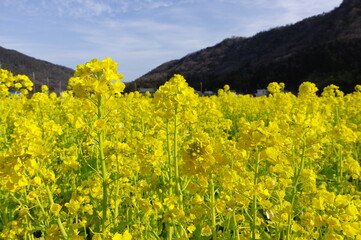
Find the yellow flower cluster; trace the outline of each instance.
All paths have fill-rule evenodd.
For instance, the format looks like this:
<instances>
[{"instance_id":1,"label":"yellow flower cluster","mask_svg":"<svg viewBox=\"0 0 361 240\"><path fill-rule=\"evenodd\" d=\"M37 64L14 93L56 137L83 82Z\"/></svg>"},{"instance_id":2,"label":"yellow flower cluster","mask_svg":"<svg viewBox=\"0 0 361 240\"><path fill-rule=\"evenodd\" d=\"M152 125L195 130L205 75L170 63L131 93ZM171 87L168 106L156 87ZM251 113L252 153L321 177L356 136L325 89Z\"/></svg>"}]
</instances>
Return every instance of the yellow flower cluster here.
<instances>
[{"instance_id":1,"label":"yellow flower cluster","mask_svg":"<svg viewBox=\"0 0 361 240\"><path fill-rule=\"evenodd\" d=\"M124 83L119 80L123 78L122 74L118 73L117 68L118 64L111 59L107 58L99 62L98 58L91 61L83 65L78 65L75 72L73 77L69 79L69 88L73 90L76 95L82 98L86 97L90 94L98 95L111 94L119 94L123 91L125 87Z\"/></svg>"},{"instance_id":2,"label":"yellow flower cluster","mask_svg":"<svg viewBox=\"0 0 361 240\"><path fill-rule=\"evenodd\" d=\"M4 69L0 69L0 97L8 96L9 95L9 91L20 91L24 94L28 94L28 91L31 91L32 89L33 84L31 80L25 75L15 75L15 76L9 71Z\"/></svg>"},{"instance_id":3,"label":"yellow flower cluster","mask_svg":"<svg viewBox=\"0 0 361 240\"><path fill-rule=\"evenodd\" d=\"M181 75L175 75L152 96L135 92L123 94L124 85L113 61L108 58L101 61L96 59L77 67L74 77L69 80L69 90L58 96L42 86L42 92L27 96L21 94L15 98L7 93L12 89L31 89L32 84L24 77L17 78L4 69L0 71L1 102L0 109L0 239L8 240L17 239L95 239L99 240L164 239L245 239L293 239L297 240L316 239L361 239L361 88L358 84L352 94L344 94L337 86L329 85L318 97L316 84L306 82L301 84L297 95L283 92L284 83L271 83L267 88L271 95L260 97L233 94L228 85L219 90L217 96L205 97L198 96Z\"/></svg>"}]
</instances>

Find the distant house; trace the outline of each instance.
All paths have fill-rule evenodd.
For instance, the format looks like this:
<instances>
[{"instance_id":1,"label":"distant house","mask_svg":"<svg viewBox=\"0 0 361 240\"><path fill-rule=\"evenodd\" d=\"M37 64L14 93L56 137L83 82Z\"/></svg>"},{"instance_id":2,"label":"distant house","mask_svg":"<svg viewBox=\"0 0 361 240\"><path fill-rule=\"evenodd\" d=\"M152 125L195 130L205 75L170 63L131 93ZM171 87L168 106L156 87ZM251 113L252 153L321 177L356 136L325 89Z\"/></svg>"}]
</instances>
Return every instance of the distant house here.
<instances>
[{"instance_id":1,"label":"distant house","mask_svg":"<svg viewBox=\"0 0 361 240\"><path fill-rule=\"evenodd\" d=\"M230 90L230 92L235 93L233 94L237 95L242 93L237 93L237 91L235 90Z\"/></svg>"},{"instance_id":2,"label":"distant house","mask_svg":"<svg viewBox=\"0 0 361 240\"><path fill-rule=\"evenodd\" d=\"M156 93L155 92L155 88L140 88L139 87L138 92L144 94L147 92L151 93L152 94Z\"/></svg>"},{"instance_id":3,"label":"distant house","mask_svg":"<svg viewBox=\"0 0 361 240\"><path fill-rule=\"evenodd\" d=\"M203 94L205 96L211 96L216 94L212 91L204 91Z\"/></svg>"},{"instance_id":4,"label":"distant house","mask_svg":"<svg viewBox=\"0 0 361 240\"><path fill-rule=\"evenodd\" d=\"M256 98L257 97L264 96L269 94L268 90L266 89L257 89L257 92L254 94Z\"/></svg>"}]
</instances>

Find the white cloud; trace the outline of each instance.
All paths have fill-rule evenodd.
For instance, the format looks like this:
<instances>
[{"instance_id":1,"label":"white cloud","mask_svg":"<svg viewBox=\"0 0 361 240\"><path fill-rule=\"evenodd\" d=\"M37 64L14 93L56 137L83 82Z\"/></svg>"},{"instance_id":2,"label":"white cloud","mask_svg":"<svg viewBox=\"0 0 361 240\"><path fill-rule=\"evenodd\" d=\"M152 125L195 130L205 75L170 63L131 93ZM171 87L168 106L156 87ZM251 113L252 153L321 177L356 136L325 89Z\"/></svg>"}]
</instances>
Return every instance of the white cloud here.
<instances>
[{"instance_id":1,"label":"white cloud","mask_svg":"<svg viewBox=\"0 0 361 240\"><path fill-rule=\"evenodd\" d=\"M60 15L69 15L77 17L99 16L103 14L108 14L112 12L112 9L110 5L101 1L91 0L52 0L52 4L54 7L55 5L57 10Z\"/></svg>"}]
</instances>

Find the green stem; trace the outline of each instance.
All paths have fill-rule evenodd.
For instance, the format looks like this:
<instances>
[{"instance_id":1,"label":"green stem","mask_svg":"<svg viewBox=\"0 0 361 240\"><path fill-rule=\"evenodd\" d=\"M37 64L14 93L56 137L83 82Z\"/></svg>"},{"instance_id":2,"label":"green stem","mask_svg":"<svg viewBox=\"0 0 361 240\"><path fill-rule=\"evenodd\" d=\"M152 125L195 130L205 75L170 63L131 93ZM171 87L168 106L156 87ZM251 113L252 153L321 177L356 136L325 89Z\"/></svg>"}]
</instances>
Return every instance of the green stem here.
<instances>
[{"instance_id":1,"label":"green stem","mask_svg":"<svg viewBox=\"0 0 361 240\"><path fill-rule=\"evenodd\" d=\"M65 239L68 239L68 237L61 220L59 215L57 215L57 222L60 230ZM52 194L48 186L46 186L47 193L51 204L52 206L54 203L54 202Z\"/></svg>"},{"instance_id":2,"label":"green stem","mask_svg":"<svg viewBox=\"0 0 361 240\"><path fill-rule=\"evenodd\" d=\"M173 239L172 235L173 237L173 225L170 223L168 223L167 228L167 240L172 240Z\"/></svg>"},{"instance_id":3,"label":"green stem","mask_svg":"<svg viewBox=\"0 0 361 240\"><path fill-rule=\"evenodd\" d=\"M235 211L233 211L232 216L234 223L235 229L234 229L236 236L236 240L240 240L240 237L238 227L238 223L237 223Z\"/></svg>"},{"instance_id":4,"label":"green stem","mask_svg":"<svg viewBox=\"0 0 361 240\"><path fill-rule=\"evenodd\" d=\"M293 211L296 198L297 188L299 181L300 176L304 167L305 154L306 148L306 144L304 141L302 152L301 160L296 177L295 178L292 188L291 210L291 213L288 214L287 225L287 233L286 240L290 240L291 238L291 232L292 224L291 224L293 217Z\"/></svg>"},{"instance_id":5,"label":"green stem","mask_svg":"<svg viewBox=\"0 0 361 240\"><path fill-rule=\"evenodd\" d=\"M175 109L174 122L174 148L173 152L174 156L174 169L175 173L176 189L177 196L179 197L179 206L182 211L183 209L183 194L181 184L181 179L179 173L179 163L177 154L177 143L178 145L177 138L177 113L178 115L177 108Z\"/></svg>"},{"instance_id":6,"label":"green stem","mask_svg":"<svg viewBox=\"0 0 361 240\"><path fill-rule=\"evenodd\" d=\"M116 157L117 164L116 168L117 168L116 187L115 195L116 201L115 199L115 203L114 220L116 225L118 223L119 209L119 204L120 198L119 193L120 187L120 183L119 178L120 180L119 174L120 170L119 166L119 162L118 155Z\"/></svg>"},{"instance_id":7,"label":"green stem","mask_svg":"<svg viewBox=\"0 0 361 240\"><path fill-rule=\"evenodd\" d=\"M169 195L172 195L173 191L172 181L173 175L172 165L171 150L170 141L169 134L170 136L169 125L169 120L167 120L166 125L166 133L167 149L168 163L168 167L169 173L168 171L169 177L168 175L169 179Z\"/></svg>"},{"instance_id":8,"label":"green stem","mask_svg":"<svg viewBox=\"0 0 361 240\"><path fill-rule=\"evenodd\" d=\"M30 240L32 235L32 233L31 235L32 227L31 222L29 218L30 218L31 214L30 216L29 211L27 211L27 214L25 216L25 221L27 226L26 235L24 236L28 236ZM27 188L25 188L24 191L24 207L27 208L28 204L27 197L28 193L27 195ZM30 229L30 233L29 231Z\"/></svg>"},{"instance_id":9,"label":"green stem","mask_svg":"<svg viewBox=\"0 0 361 240\"><path fill-rule=\"evenodd\" d=\"M343 183L342 185L343 179L343 161L342 148L340 145L339 149L340 148L339 152L338 169L338 173L339 171L338 178L338 189L340 194L343 194Z\"/></svg>"},{"instance_id":10,"label":"green stem","mask_svg":"<svg viewBox=\"0 0 361 240\"><path fill-rule=\"evenodd\" d=\"M5 196L0 200L1 204L0 207L4 210L0 212L0 222L1 222L5 225L7 224L9 220L8 219L8 214L9 198L10 200L9 193L7 192L5 192Z\"/></svg>"},{"instance_id":11,"label":"green stem","mask_svg":"<svg viewBox=\"0 0 361 240\"><path fill-rule=\"evenodd\" d=\"M257 229L256 225L257 215L257 195L256 193L253 197L252 208L252 221L251 225L252 235L252 240L255 240L256 238ZM254 186L256 187L258 183L259 161L260 163L260 153L257 148L257 156L255 165L254 182Z\"/></svg>"},{"instance_id":12,"label":"green stem","mask_svg":"<svg viewBox=\"0 0 361 240\"><path fill-rule=\"evenodd\" d=\"M210 191L210 201L212 225L211 230L212 228L212 234L213 238L211 238L215 240L217 239L216 228L216 213L215 194L215 190L213 178L213 174L210 174L210 185L209 183Z\"/></svg>"},{"instance_id":13,"label":"green stem","mask_svg":"<svg viewBox=\"0 0 361 240\"><path fill-rule=\"evenodd\" d=\"M167 120L166 125L166 131L167 149L168 163L168 167L169 173L168 171L169 177L168 181L169 187L169 195L170 197L173 193L173 171L172 169L173 167L171 155L171 150L170 139L169 120ZM167 240L172 240L173 236L173 224L169 222L167 224L166 230L167 228Z\"/></svg>"},{"instance_id":14,"label":"green stem","mask_svg":"<svg viewBox=\"0 0 361 240\"><path fill-rule=\"evenodd\" d=\"M47 214L45 210L42 205L42 204L37 196L36 196L35 200L36 199L38 204L40 208L42 213L45 215Z\"/></svg>"},{"instance_id":15,"label":"green stem","mask_svg":"<svg viewBox=\"0 0 361 240\"><path fill-rule=\"evenodd\" d=\"M102 232L105 237L106 233L107 212L108 206L108 193L107 176L106 163L104 155L104 146L103 148L104 135L103 130L99 130L97 135L99 147L99 155L98 159L101 163L101 176L103 192L102 207L102 218L101 222L102 226ZM103 107L102 96L98 95L97 109L98 111L97 115L98 119L99 120L103 118Z\"/></svg>"}]
</instances>

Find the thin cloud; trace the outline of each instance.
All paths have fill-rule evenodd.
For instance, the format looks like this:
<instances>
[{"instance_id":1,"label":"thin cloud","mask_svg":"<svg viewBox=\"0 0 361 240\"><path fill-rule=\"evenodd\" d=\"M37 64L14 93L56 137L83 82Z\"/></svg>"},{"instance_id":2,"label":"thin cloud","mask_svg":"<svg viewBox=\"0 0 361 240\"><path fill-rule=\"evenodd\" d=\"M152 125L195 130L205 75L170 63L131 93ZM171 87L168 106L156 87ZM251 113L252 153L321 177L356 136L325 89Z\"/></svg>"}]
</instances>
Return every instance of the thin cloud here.
<instances>
[{"instance_id":1,"label":"thin cloud","mask_svg":"<svg viewBox=\"0 0 361 240\"><path fill-rule=\"evenodd\" d=\"M275 27L282 26L294 23L308 17L330 11L339 5L343 0L318 0L317 2L309 0L275 0L271 1L267 0L223 0L224 3L232 3L235 9L243 9L243 14L235 14L235 12L228 14L219 13L220 18L229 23L228 35L233 35L237 36L241 33L243 37L249 37L261 31L265 31ZM237 24L232 24L231 22L239 23ZM248 10L252 13L247 14Z\"/></svg>"},{"instance_id":2,"label":"thin cloud","mask_svg":"<svg viewBox=\"0 0 361 240\"><path fill-rule=\"evenodd\" d=\"M57 5L57 12L61 15L68 15L80 18L84 17L99 16L106 16L110 15L113 16L118 13L122 13L134 11L140 11L144 9L155 9L163 7L168 7L173 5L171 1L141 0L110 0L106 1L96 0L51 0L51 5Z\"/></svg>"},{"instance_id":3,"label":"thin cloud","mask_svg":"<svg viewBox=\"0 0 361 240\"><path fill-rule=\"evenodd\" d=\"M74 26L73 31L84 37L83 40L93 45L98 46L105 51L111 51L116 49L125 51L130 54L134 51L140 50L143 51L146 49L155 49L160 52L173 48L177 51L181 50L194 50L203 46L207 43L202 40L202 34L206 34L203 29L196 26L190 26L178 25L174 23L167 23L154 20L139 19L137 20L127 20L123 21L107 20L85 28L82 25Z\"/></svg>"},{"instance_id":4,"label":"thin cloud","mask_svg":"<svg viewBox=\"0 0 361 240\"><path fill-rule=\"evenodd\" d=\"M25 42L13 37L10 37L0 36L0 42L6 46L7 48L19 51L22 51L29 52L29 51L33 45L27 42Z\"/></svg>"},{"instance_id":5,"label":"thin cloud","mask_svg":"<svg viewBox=\"0 0 361 240\"><path fill-rule=\"evenodd\" d=\"M280 8L282 9L282 10L288 18L284 20L291 22L295 22L300 20L306 16L311 16L313 15L320 14L326 10L326 11L330 11L331 10L337 6L343 1L341 0L318 0L317 3L313 1L294 1L296 0L290 1L286 1L278 0L275 5Z\"/></svg>"},{"instance_id":6,"label":"thin cloud","mask_svg":"<svg viewBox=\"0 0 361 240\"><path fill-rule=\"evenodd\" d=\"M2 8L2 10L5 10L7 8L15 8L19 10L24 14L31 15L35 15L43 9L44 11L42 2L40 3L35 3L34 1L24 0L16 0L18 1L10 0L2 0L1 2L0 0L0 5ZM1 13L1 9L0 11Z\"/></svg>"}]
</instances>

